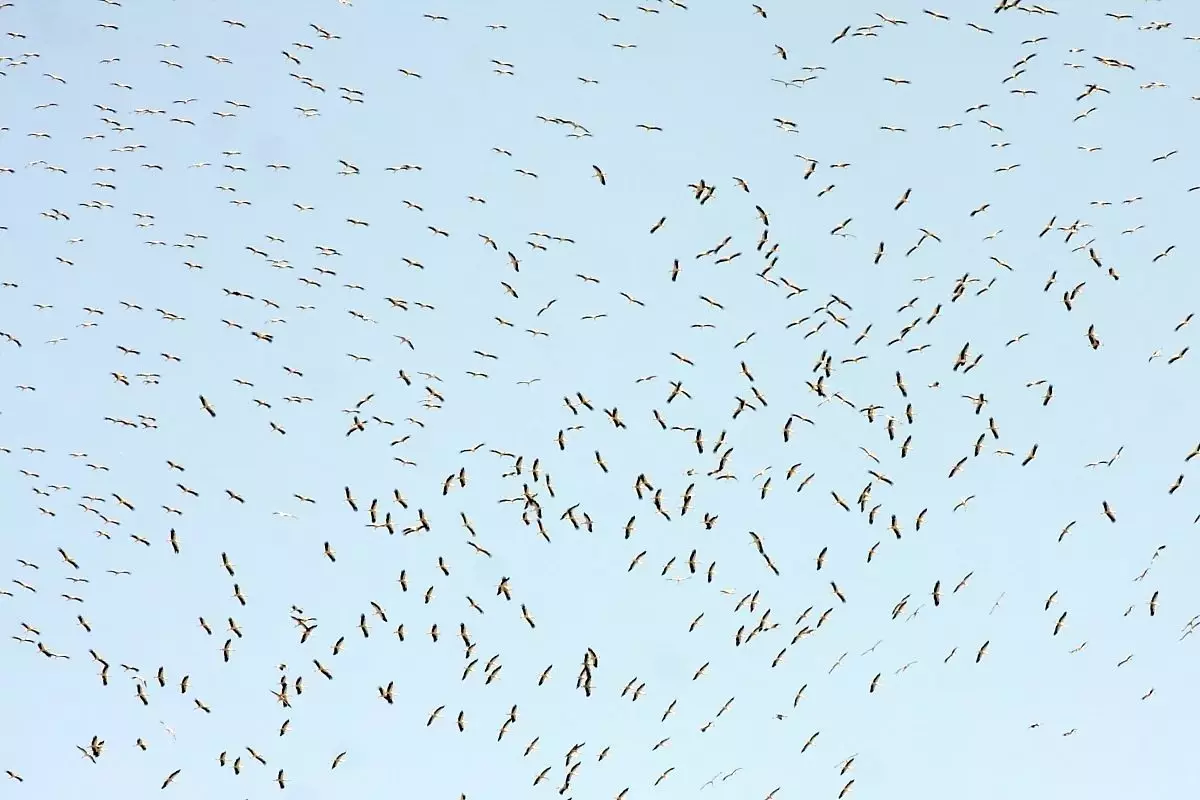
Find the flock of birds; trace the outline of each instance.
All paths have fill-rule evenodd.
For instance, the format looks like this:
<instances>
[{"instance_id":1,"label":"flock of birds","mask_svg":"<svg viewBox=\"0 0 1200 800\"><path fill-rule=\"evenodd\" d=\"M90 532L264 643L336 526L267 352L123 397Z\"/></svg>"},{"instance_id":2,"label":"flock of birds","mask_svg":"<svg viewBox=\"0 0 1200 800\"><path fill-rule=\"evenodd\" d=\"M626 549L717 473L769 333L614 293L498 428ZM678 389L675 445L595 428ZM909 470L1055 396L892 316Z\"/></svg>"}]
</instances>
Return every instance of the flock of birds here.
<instances>
[{"instance_id":1,"label":"flock of birds","mask_svg":"<svg viewBox=\"0 0 1200 800\"><path fill-rule=\"evenodd\" d=\"M945 747L969 734L1066 759L1105 761L1101 730L1183 715L1197 695L1180 670L1200 623L1200 599L1185 577L1200 506L1187 504L1200 435L1187 431L1194 253L1179 227L1200 199L1185 147L1141 145L1141 124L1184 144L1197 129L1164 64L1193 79L1200 38L1155 15L1009 0L878 12L856 3L814 11L829 31L769 5L658 0L604 13L565 4L542 14L448 2L428 13L351 0L224 15L203 2L154 11L130 0L81 4L70 22L29 1L0 3L0 160L0 505L4 510L0 622L8 632L0 715L35 726L26 741L0 740L3 796L63 795L90 782L222 796L340 792L404 780L428 797L760 797L883 797L910 787L882 766L916 712L957 725ZM480 61L486 88L408 95L463 67L448 58ZM400 23L412 41L382 76L369 73L378 38ZM530 77L539 47L557 47L595 71ZM1058 710L1022 699L1049 680L1082 693ZM622 64L657 47L694 60L637 71ZM141 13L161 15L182 41L142 41ZM983 73L968 107L935 83ZM990 692L1003 721L973 718L972 702ZM1127 193L1078 201L1070 183ZM552 95L573 111L522 114ZM723 168L708 167L699 155L724 148ZM599 35L620 58L590 52ZM1103 41L1074 40L1072 22Z\"/></svg>"}]
</instances>

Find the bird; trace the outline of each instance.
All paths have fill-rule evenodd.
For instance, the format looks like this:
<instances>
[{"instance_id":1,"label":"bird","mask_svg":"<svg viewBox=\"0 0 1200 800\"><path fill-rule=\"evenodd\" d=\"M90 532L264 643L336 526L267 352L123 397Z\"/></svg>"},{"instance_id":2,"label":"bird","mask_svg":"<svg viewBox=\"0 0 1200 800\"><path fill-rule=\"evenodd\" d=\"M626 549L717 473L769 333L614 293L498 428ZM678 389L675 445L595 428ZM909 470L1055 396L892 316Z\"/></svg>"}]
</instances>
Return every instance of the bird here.
<instances>
[{"instance_id":1,"label":"bird","mask_svg":"<svg viewBox=\"0 0 1200 800\"><path fill-rule=\"evenodd\" d=\"M74 773L51 759L74 748L109 779L106 738L127 730L122 758L160 758L162 772L122 771L123 789L219 792L217 768L277 790L332 794L395 772L378 730L404 741L407 784L419 794L465 798L481 791L471 770L424 769L453 748L462 763L487 764L494 794L547 783L561 796L634 796L679 783L786 800L796 771L763 738L796 741L814 780L837 769L837 797L880 792L880 747L869 726L904 697L952 727L980 728L989 752L1020 744L1054 714L1060 739L1040 740L1050 781L1084 781L1055 749L1156 732L1128 703L1157 700L1156 723L1183 718L1178 668L1163 655L1200 628L1184 570L1196 455L1190 430L1191 242L1183 223L1196 191L1178 71L1198 39L1175 34L1187 19L995 0L994 20L958 11L850 19L836 3L804 9L753 3L721 17L681 0L589 11L503 8L486 22L461 10L338 1L300 20L197 8L185 20L106 0L71 47L1 2L8 48L0 76L29 90L6 114L3 218L0 443L8 571L0 591L12 627L5 654L25 691L11 694L11 717L36 720L49 696L71 700L36 751L6 750L7 778L53 796L69 794ZM888 789L927 792L929 777L911 769L931 747L966 770L992 766L953 738L890 738ZM1003 693L1022 669L1072 683L1073 692ZM1163 773L1150 755L1136 752L1110 770L1112 780ZM1090 669L1107 647L1122 675ZM972 708L948 701L951 683L974 697ZM1050 26L1072 31L1056 58ZM995 48L1015 51L997 74ZM165 737L144 723L152 704Z\"/></svg>"}]
</instances>

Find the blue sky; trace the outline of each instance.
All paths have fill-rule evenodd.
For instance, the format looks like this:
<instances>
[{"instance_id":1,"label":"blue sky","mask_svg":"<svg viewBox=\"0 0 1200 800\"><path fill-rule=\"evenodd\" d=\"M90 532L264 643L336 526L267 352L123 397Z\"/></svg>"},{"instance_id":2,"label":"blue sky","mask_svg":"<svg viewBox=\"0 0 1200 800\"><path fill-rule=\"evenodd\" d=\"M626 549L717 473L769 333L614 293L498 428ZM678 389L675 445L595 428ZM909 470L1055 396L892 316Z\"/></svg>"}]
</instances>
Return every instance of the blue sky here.
<instances>
[{"instance_id":1,"label":"blue sky","mask_svg":"<svg viewBox=\"0 0 1200 800\"><path fill-rule=\"evenodd\" d=\"M1194 353L1167 363L1193 342L1195 246L1187 238L1200 198L1196 138L1200 12L1186 3L1130 3L1128 19L1082 0L996 12L984 1L933 16L917 3L804 5L700 2L615 5L445 2L16 2L0 9L0 252L0 481L4 690L0 767L25 779L0 781L0 797L67 797L105 786L137 798L165 790L179 798L276 795L317 798L395 791L429 798L551 796L577 760L565 797L817 797L1019 796L1182 797L1198 788L1185 763L1195 691L1190 622L1200 610L1194 572ZM545 537L521 520L526 490L542 509ZM595 654L589 698L575 684L588 647ZM371 499L397 529L368 528ZM106 743L95 762L79 755L95 735ZM271 697L285 679L291 708ZM688 185L716 189L702 205ZM952 368L965 345L973 369Z\"/></svg>"}]
</instances>

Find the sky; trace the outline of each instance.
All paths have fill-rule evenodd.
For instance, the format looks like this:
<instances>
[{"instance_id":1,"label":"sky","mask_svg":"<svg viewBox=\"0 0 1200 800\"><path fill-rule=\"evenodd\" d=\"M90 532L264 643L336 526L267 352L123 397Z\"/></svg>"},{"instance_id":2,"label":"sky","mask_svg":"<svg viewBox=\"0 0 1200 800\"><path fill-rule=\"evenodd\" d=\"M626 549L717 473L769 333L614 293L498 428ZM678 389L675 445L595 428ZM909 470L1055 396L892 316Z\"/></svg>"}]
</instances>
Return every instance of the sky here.
<instances>
[{"instance_id":1,"label":"sky","mask_svg":"<svg viewBox=\"0 0 1200 800\"><path fill-rule=\"evenodd\" d=\"M0 580L1 718L0 797L263 797L288 796L551 797L596 798L830 798L1186 797L1200 786L1185 765L1195 716L1196 504L1193 327L1198 190L1200 9L1185 2L1129 2L1123 10L1080 0L994 11L991 0L927 9L916 2L803 4L641 0L645 5L446 0L79 2L14 0L0 17ZM590 696L576 683L586 658Z\"/></svg>"}]
</instances>

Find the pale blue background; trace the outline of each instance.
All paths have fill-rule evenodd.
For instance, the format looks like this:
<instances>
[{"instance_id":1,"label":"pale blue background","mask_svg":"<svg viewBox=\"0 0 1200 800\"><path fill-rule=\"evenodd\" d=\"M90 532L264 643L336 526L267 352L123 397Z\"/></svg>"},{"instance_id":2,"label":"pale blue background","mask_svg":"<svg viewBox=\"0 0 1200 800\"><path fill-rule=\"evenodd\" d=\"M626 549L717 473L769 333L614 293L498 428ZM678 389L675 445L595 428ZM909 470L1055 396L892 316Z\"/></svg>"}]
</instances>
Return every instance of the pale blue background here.
<instances>
[{"instance_id":1,"label":"pale blue background","mask_svg":"<svg viewBox=\"0 0 1200 800\"><path fill-rule=\"evenodd\" d=\"M0 649L0 765L27 780L0 782L0 797L150 797L175 768L174 798L269 797L282 767L290 797L552 797L569 747L586 742L569 797L690 798L715 774L742 771L702 792L715 798L834 798L851 776L855 798L1191 797L1199 786L1189 767L1197 711L1195 638L1178 639L1200 605L1196 584L1194 418L1196 352L1168 367L1196 329L1172 330L1198 303L1192 223L1200 208L1197 134L1200 10L1186 2L1128 3L1133 20L1117 21L1087 0L1055 0L1056 16L946 2L947 23L902 0L883 5L907 26L882 24L870 3L769 3L764 21L746 3L691 0L687 11L653 0L598 9L571 2L173 2L20 1L0 11L0 53L0 166L0 278L0 327L24 345L0 341L0 493L5 633L31 624L59 661L9 638ZM433 530L405 537L367 528L340 498L345 484L407 527L424 508ZM824 405L803 384L823 349L835 359L829 390L885 408L874 426L836 400ZM552 544L521 523L516 497L536 456L558 495L536 485ZM759 279L757 204L768 210L780 275L809 291L795 298ZM659 430L652 407L673 425L702 427L708 450L725 429L736 481L712 481L716 455L696 456L691 433ZM853 503L873 467L896 482L875 485L876 525L833 504L830 490ZM771 670L805 607L834 614ZM678 576L693 547L718 576L675 584L658 575L671 556ZM144 709L120 663L169 676ZM889 443L881 418L904 415L895 370L901 369L918 416ZM731 420L737 396L753 399L738 365L744 358L770 405ZM364 412L395 421L346 438L352 404L374 391ZM289 710L274 703L281 663L306 685ZM591 699L572 687L586 647L600 655ZM663 492L671 523L630 488L641 471ZM733 634L769 610L779 627L736 649ZM1002 435L947 481L992 415ZM458 623L467 622L482 662L465 683ZM729 235L741 258L723 265L692 258ZM1036 237L1049 217L1091 224L1065 246L1062 231ZM76 505L85 494L103 497L111 541L93 535L102 520ZM854 306L811 337L830 292ZM373 599L388 611L365 641L354 625ZM963 343L986 358L968 375L949 369ZM888 348L901 327L941 304L941 317ZM319 622L307 645L288 616L293 603ZM558 519L576 502L596 523L589 535ZM576 140L536 115L574 119L594 135ZM220 657L229 615L244 629L228 665ZM560 402L578 389L597 407L576 419ZM514 478L490 448L523 454L526 475ZM472 552L458 514L467 513L492 560ZM75 751L95 734L108 744L95 766ZM812 418L784 445L779 432L789 412ZM875 25L877 36L830 41L845 25ZM783 575L771 575L749 540L755 530ZM442 497L442 479L463 466L470 483ZM826 67L801 89L781 86L809 65ZM1073 246L1091 240L1116 283ZM703 207L686 186L701 179L719 188ZM617 695L634 675L647 686L635 705ZM575 239L533 251L532 230ZM220 751L244 757L241 777L215 763ZM434 311L392 309L386 296L432 304ZM113 664L104 690L88 647ZM442 410L422 408L426 384L446 397ZM500 744L495 734L515 702L520 717ZM105 423L152 415L156 431ZM486 687L482 666L495 653L504 670ZM770 465L773 491L760 502L757 472ZM905 259L922 226L941 235ZM679 495L694 481L694 508L678 519ZM949 295L964 272L977 280L955 304ZM599 411L617 406L629 428L617 431ZM990 402L980 417L961 396L982 392ZM1100 67L1092 55L1122 59L1136 71ZM494 596L500 576L511 576L512 603ZM1034 52L1021 77L1002 84L1015 62ZM338 86L363 90L364 104L342 101ZM698 730L733 696L735 703L705 734ZM583 423L559 453L555 431ZM1083 468L1125 446L1114 467ZM665 404L670 380L693 396ZM307 89L287 73L309 75L329 91ZM273 270L248 244L294 267ZM906 530L898 543L886 528L893 512ZM1086 281L1068 314L1061 293ZM760 589L756 613L733 606ZM944 603L934 610L928 592L940 578ZM807 182L799 153L821 162ZM1111 90L1076 102L1088 82ZM828 235L846 217L854 239ZM395 680L394 707L375 689ZM342 37L318 39L310 21ZM362 169L341 177L338 158Z\"/></svg>"}]
</instances>

